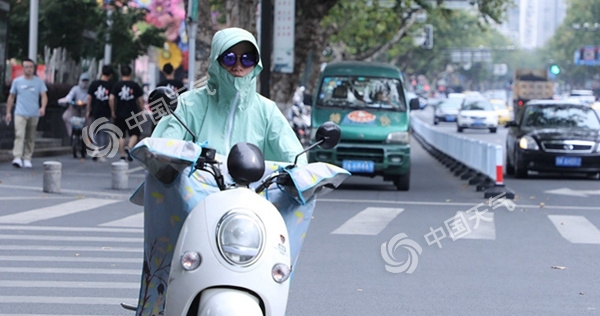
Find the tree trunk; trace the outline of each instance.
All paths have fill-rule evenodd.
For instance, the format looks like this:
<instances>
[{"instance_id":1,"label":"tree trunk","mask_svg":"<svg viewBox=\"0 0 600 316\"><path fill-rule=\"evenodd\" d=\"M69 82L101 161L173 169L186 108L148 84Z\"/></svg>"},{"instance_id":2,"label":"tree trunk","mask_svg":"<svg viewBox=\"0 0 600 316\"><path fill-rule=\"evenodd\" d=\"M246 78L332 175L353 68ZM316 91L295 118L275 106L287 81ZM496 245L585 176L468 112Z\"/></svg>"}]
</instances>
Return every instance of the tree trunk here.
<instances>
[{"instance_id":1,"label":"tree trunk","mask_svg":"<svg viewBox=\"0 0 600 316\"><path fill-rule=\"evenodd\" d=\"M198 81L202 78L207 76L208 62L212 40L215 30L213 24L209 0L199 0L198 9L198 26L196 36L196 51L195 56L189 56L189 58L196 58L194 73L195 80Z\"/></svg>"},{"instance_id":2,"label":"tree trunk","mask_svg":"<svg viewBox=\"0 0 600 316\"><path fill-rule=\"evenodd\" d=\"M271 76L271 98L279 104L291 103L291 99L296 88L301 82L301 78L307 73L306 89L310 93L314 87L314 83L320 73L321 53L328 43L329 34L327 30L322 28L320 24L322 20L333 6L339 1L337 0L296 0L294 64L294 72L290 74L273 72ZM309 59L313 61L309 64L306 63Z\"/></svg>"}]
</instances>

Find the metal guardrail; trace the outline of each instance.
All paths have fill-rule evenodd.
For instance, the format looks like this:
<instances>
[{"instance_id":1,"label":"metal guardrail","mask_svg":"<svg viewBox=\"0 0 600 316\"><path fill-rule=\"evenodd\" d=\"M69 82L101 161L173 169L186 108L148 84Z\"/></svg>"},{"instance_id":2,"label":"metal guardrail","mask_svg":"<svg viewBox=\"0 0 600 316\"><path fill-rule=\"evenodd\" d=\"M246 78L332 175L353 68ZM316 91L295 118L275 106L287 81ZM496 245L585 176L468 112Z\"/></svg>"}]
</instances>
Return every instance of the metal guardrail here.
<instances>
[{"instance_id":1,"label":"metal guardrail","mask_svg":"<svg viewBox=\"0 0 600 316\"><path fill-rule=\"evenodd\" d=\"M503 185L503 150L502 146L481 141L444 133L433 128L415 116L411 116L411 125L413 132L418 134L427 144L446 155L461 163L470 169L477 171L493 180L496 185Z\"/></svg>"}]
</instances>

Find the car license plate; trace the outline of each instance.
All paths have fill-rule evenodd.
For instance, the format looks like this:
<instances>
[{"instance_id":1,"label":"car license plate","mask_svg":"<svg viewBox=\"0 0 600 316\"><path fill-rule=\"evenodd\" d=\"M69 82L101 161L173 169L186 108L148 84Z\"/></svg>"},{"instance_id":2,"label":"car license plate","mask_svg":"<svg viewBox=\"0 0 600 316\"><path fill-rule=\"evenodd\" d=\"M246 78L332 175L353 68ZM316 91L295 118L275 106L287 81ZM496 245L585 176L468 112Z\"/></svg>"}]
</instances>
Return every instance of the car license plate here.
<instances>
[{"instance_id":1,"label":"car license plate","mask_svg":"<svg viewBox=\"0 0 600 316\"><path fill-rule=\"evenodd\" d=\"M343 160L343 164L342 167L348 171L351 172L369 173L373 173L374 171L374 162L372 161L363 161L347 160Z\"/></svg>"},{"instance_id":2,"label":"car license plate","mask_svg":"<svg viewBox=\"0 0 600 316\"><path fill-rule=\"evenodd\" d=\"M484 125L484 121L480 119L476 119L475 121L474 119L473 125L476 126L480 126Z\"/></svg>"},{"instance_id":3,"label":"car license plate","mask_svg":"<svg viewBox=\"0 0 600 316\"><path fill-rule=\"evenodd\" d=\"M556 157L555 162L556 166L571 167L580 167L581 165L581 157L569 157L560 156Z\"/></svg>"},{"instance_id":4,"label":"car license plate","mask_svg":"<svg viewBox=\"0 0 600 316\"><path fill-rule=\"evenodd\" d=\"M445 120L449 122L453 122L456 121L456 116L451 115L447 115L445 118Z\"/></svg>"}]
</instances>

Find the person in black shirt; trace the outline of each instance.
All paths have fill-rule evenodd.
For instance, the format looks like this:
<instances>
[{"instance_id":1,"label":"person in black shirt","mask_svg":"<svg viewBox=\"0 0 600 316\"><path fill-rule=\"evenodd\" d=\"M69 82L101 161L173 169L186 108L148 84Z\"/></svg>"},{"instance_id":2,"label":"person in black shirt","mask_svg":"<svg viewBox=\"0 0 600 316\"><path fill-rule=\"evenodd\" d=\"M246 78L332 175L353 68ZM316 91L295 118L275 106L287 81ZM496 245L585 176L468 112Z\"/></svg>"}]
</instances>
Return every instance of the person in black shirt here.
<instances>
[{"instance_id":1,"label":"person in black shirt","mask_svg":"<svg viewBox=\"0 0 600 316\"><path fill-rule=\"evenodd\" d=\"M92 82L88 89L87 118L91 122L101 118L105 118L107 122L111 120L111 111L109 105L109 97L113 82L109 80L112 78L114 72L112 67L109 65L103 65L101 73L101 78ZM103 152L111 148L105 148L108 144L108 135L105 129L101 128L97 128L97 138L94 138L92 142L96 145L92 158L95 162L100 157L101 160L105 160L104 155L100 156L98 148L101 148Z\"/></svg>"},{"instance_id":2,"label":"person in black shirt","mask_svg":"<svg viewBox=\"0 0 600 316\"><path fill-rule=\"evenodd\" d=\"M157 87L165 86L173 90L179 94L183 92L184 83L180 80L176 79L175 80L174 69L171 63L166 63L163 67L162 71L165 77L165 79L161 81L157 84Z\"/></svg>"},{"instance_id":3,"label":"person in black shirt","mask_svg":"<svg viewBox=\"0 0 600 316\"><path fill-rule=\"evenodd\" d=\"M123 136L119 141L119 150L121 154L121 160L133 161L129 151L138 141L141 134L140 127L135 124L135 118L144 108L143 91L139 84L132 80L132 71L131 67L127 65L122 65L121 70L122 79L113 85L109 99L109 104L114 124L122 131ZM128 146L125 145L125 138L128 133L129 137Z\"/></svg>"}]
</instances>

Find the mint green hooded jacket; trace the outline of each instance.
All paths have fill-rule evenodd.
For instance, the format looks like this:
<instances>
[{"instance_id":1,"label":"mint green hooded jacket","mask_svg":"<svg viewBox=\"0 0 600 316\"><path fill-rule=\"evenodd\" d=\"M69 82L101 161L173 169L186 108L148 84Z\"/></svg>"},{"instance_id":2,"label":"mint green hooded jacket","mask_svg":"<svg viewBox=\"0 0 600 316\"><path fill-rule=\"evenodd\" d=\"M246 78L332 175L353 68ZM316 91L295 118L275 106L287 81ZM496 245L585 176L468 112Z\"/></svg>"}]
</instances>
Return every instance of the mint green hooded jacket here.
<instances>
[{"instance_id":1,"label":"mint green hooded jacket","mask_svg":"<svg viewBox=\"0 0 600 316\"><path fill-rule=\"evenodd\" d=\"M217 153L227 155L232 146L239 142L251 142L261 149L266 160L288 162L293 162L296 156L303 148L285 117L275 103L256 92L256 80L263 67L260 60L251 73L241 78L232 76L218 63L218 57L227 50L238 43L244 41L250 42L260 51L252 34L242 28L226 28L216 33L213 38L208 70L209 78L206 85L181 94L178 99L178 105L175 112L197 137L196 142L208 141L208 147L216 149ZM192 140L191 136L175 118L170 115L162 118L153 133L152 137ZM307 163L305 155L298 158L299 166Z\"/></svg>"}]
</instances>

